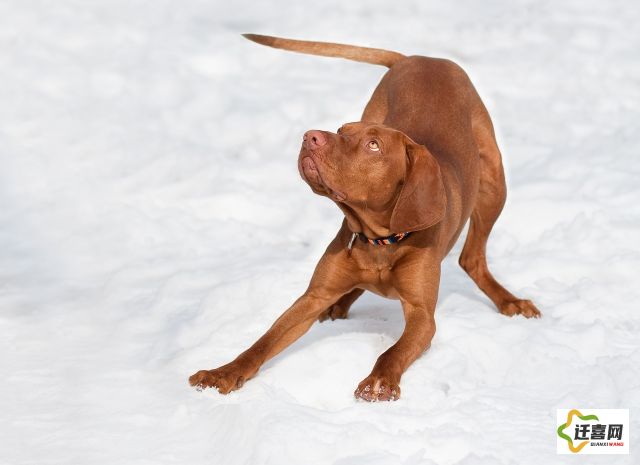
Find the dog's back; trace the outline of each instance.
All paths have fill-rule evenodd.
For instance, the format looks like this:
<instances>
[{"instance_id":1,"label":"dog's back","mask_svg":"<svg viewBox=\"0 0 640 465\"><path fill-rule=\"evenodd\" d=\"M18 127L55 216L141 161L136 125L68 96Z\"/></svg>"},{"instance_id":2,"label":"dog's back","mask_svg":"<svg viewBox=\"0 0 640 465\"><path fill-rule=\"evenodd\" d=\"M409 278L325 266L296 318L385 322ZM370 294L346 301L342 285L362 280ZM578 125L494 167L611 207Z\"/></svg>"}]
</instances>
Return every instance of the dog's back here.
<instances>
[{"instance_id":1,"label":"dog's back","mask_svg":"<svg viewBox=\"0 0 640 465\"><path fill-rule=\"evenodd\" d=\"M421 56L406 56L394 51L323 42L303 41L251 34L244 34L246 38L263 45L294 52L346 59L389 67L364 110L361 121L379 123L405 133L416 142L427 147L440 164L451 201L450 208L455 208L458 219L454 227L452 245L460 233L474 206L479 186L480 160L479 147L486 144L485 137L493 134L491 122L478 94L464 70L451 60Z\"/></svg>"}]
</instances>

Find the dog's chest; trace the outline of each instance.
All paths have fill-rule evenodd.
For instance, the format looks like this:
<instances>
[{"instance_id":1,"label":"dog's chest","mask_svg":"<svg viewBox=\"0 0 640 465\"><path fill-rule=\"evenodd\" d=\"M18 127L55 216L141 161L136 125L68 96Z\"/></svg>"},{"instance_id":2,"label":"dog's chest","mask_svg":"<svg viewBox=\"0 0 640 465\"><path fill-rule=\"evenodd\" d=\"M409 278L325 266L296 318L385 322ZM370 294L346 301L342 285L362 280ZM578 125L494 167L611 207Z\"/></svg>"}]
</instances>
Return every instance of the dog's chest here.
<instances>
[{"instance_id":1,"label":"dog's chest","mask_svg":"<svg viewBox=\"0 0 640 465\"><path fill-rule=\"evenodd\" d=\"M400 297L393 285L394 266L397 260L396 251L397 245L381 246L365 245L366 249L358 254L354 254L360 269L361 287L382 296L396 299Z\"/></svg>"}]
</instances>

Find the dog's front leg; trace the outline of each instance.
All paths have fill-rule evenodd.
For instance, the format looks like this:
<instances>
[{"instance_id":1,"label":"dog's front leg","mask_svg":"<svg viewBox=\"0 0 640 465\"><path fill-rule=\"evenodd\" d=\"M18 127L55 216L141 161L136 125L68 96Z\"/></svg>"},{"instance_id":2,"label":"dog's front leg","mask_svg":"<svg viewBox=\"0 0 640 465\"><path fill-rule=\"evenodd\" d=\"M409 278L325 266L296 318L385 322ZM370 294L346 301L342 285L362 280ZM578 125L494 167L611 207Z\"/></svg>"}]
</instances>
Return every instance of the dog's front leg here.
<instances>
[{"instance_id":1,"label":"dog's front leg","mask_svg":"<svg viewBox=\"0 0 640 465\"><path fill-rule=\"evenodd\" d=\"M356 397L369 401L382 401L397 400L400 396L400 389L399 384L402 375L413 362L428 348L435 333L435 324L434 315L440 276L440 269L438 265L429 268L429 272L416 274L411 273L402 280L402 285L398 288L401 298L405 320L405 328L399 340L378 358L370 375L361 382L354 393Z\"/></svg>"},{"instance_id":2,"label":"dog's front leg","mask_svg":"<svg viewBox=\"0 0 640 465\"><path fill-rule=\"evenodd\" d=\"M220 393L225 394L241 387L247 379L253 377L264 363L275 356L303 335L317 319L319 315L342 296L352 290L355 284L352 279L352 274L340 262L344 260L344 252L340 251L336 253L328 253L320 260L308 289L294 304L279 317L267 332L248 349L231 362L218 368L210 370L200 370L189 378L189 383L198 388L216 387ZM332 251L331 245L327 252Z\"/></svg>"}]
</instances>

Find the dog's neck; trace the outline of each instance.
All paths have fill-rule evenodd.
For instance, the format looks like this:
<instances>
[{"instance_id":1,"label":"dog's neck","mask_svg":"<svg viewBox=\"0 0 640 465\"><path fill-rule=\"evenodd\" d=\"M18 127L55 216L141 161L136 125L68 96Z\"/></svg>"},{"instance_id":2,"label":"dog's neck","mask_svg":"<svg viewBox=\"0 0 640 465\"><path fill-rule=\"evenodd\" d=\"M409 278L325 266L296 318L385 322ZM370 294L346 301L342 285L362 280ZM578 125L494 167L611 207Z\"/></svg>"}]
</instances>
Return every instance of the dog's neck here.
<instances>
[{"instance_id":1,"label":"dog's neck","mask_svg":"<svg viewBox=\"0 0 640 465\"><path fill-rule=\"evenodd\" d=\"M390 226L391 222L391 218L400 194L402 185L398 185L394 195L385 205L374 208L366 204L350 204L343 202L335 202L344 213L347 221L347 225L352 233L360 233L368 238L379 238L391 236L395 234L407 232L405 231L392 231Z\"/></svg>"},{"instance_id":2,"label":"dog's neck","mask_svg":"<svg viewBox=\"0 0 640 465\"><path fill-rule=\"evenodd\" d=\"M348 226L351 232L363 234L366 238L374 238L387 237L397 233L401 233L405 231L390 231L390 220L392 211L376 211L339 204L340 208L345 214Z\"/></svg>"}]
</instances>

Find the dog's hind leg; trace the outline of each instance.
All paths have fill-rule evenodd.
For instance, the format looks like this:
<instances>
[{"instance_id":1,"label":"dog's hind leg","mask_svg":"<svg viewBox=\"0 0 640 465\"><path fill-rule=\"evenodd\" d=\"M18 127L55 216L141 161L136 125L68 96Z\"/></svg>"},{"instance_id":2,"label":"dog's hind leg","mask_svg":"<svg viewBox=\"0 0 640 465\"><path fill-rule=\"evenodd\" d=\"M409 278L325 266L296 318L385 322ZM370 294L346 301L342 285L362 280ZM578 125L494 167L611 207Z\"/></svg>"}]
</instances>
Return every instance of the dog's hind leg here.
<instances>
[{"instance_id":1,"label":"dog's hind leg","mask_svg":"<svg viewBox=\"0 0 640 465\"><path fill-rule=\"evenodd\" d=\"M474 133L479 149L481 162L479 190L475 207L472 212L466 241L458 262L478 286L494 303L502 314L510 316L520 314L528 318L533 317L540 317L540 312L531 301L517 298L497 281L488 269L486 254L486 244L492 228L503 208L506 198L506 186L500 151L495 140L494 130L485 109L480 124L474 126Z\"/></svg>"},{"instance_id":2,"label":"dog's hind leg","mask_svg":"<svg viewBox=\"0 0 640 465\"><path fill-rule=\"evenodd\" d=\"M351 305L363 294L364 290L357 288L341 297L338 301L322 312L318 318L318 321L322 322L328 319L334 320L339 319L346 319Z\"/></svg>"}]
</instances>

